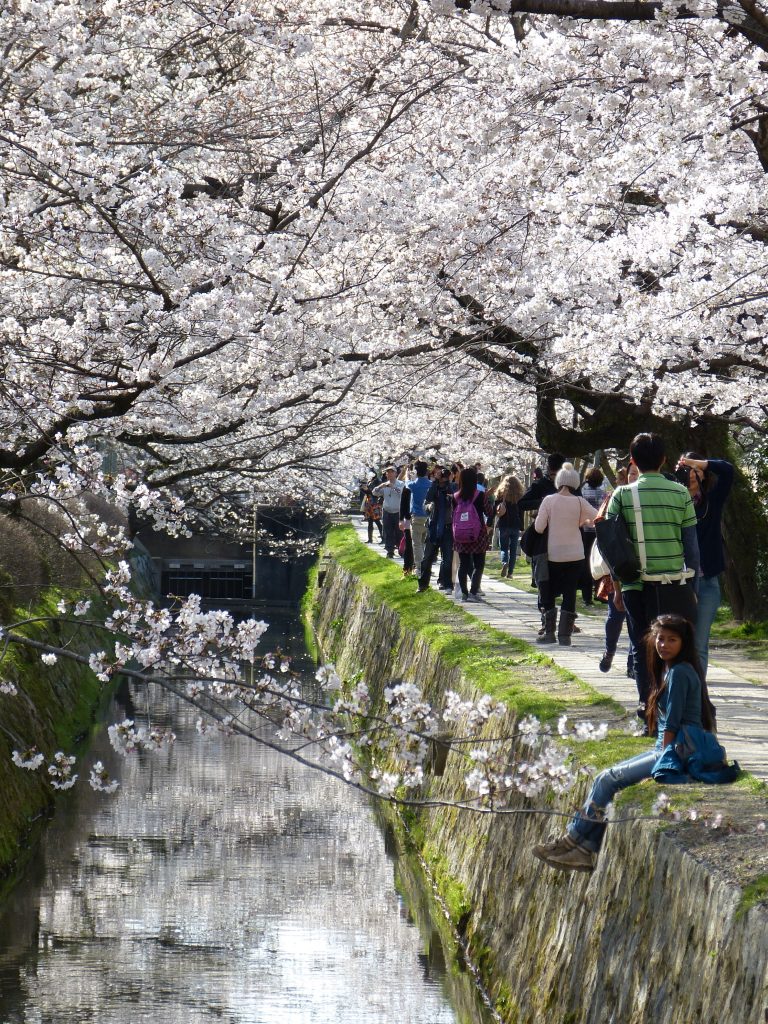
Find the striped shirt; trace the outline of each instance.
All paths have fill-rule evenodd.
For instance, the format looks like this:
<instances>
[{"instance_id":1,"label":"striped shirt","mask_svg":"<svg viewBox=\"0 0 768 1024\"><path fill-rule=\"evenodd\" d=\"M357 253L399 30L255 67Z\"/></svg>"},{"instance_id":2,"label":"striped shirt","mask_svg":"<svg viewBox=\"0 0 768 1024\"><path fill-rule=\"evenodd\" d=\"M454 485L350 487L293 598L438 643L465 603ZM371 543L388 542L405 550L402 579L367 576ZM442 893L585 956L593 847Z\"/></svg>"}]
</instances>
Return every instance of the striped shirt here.
<instances>
[{"instance_id":1,"label":"striped shirt","mask_svg":"<svg viewBox=\"0 0 768 1024\"><path fill-rule=\"evenodd\" d=\"M650 575L665 574L679 574L684 567L683 528L696 526L696 515L690 494L684 486L668 479L658 472L648 472L640 475L636 485L639 492L647 562L645 571ZM627 486L615 489L608 506L607 517L611 518L622 515L627 525L632 541L639 553L634 505L631 488ZM630 584L622 584L622 590L642 590L643 581Z\"/></svg>"}]
</instances>

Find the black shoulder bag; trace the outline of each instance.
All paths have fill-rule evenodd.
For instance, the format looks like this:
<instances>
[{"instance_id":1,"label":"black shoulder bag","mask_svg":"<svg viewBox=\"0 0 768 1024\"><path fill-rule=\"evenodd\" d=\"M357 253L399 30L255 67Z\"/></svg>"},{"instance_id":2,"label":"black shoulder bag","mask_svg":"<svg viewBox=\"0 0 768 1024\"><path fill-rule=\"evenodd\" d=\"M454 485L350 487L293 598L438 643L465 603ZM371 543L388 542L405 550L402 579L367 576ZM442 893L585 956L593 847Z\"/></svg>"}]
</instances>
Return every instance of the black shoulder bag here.
<instances>
[{"instance_id":1,"label":"black shoulder bag","mask_svg":"<svg viewBox=\"0 0 768 1024\"><path fill-rule=\"evenodd\" d=\"M613 578L627 584L637 582L641 576L641 564L621 509L616 517L600 519L595 522L596 541L604 561L608 566Z\"/></svg>"}]
</instances>

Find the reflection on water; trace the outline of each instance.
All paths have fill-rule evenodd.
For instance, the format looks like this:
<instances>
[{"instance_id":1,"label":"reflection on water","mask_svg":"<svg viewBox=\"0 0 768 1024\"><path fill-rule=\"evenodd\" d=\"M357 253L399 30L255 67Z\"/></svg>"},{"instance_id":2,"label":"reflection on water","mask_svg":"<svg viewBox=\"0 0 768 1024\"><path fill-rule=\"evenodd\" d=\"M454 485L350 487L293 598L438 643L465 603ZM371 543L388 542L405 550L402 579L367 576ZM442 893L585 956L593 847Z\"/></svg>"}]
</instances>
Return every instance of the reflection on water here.
<instances>
[{"instance_id":1,"label":"reflection on water","mask_svg":"<svg viewBox=\"0 0 768 1024\"><path fill-rule=\"evenodd\" d=\"M65 802L43 840L39 858L0 912L0 1022L6 1024L74 1024L78 1022L184 1024L221 1020L233 1024L366 1024L445 1024L456 1020L442 990L435 961L424 956L420 937L395 893L381 835L365 802L336 782L294 764L249 740L196 735L193 714L160 696L152 702L152 723L171 719L179 738L173 751L115 761L104 735L96 743L88 761L100 759L124 781L112 798L79 787ZM134 688L112 706L110 721L129 713L146 721L146 695Z\"/></svg>"}]
</instances>

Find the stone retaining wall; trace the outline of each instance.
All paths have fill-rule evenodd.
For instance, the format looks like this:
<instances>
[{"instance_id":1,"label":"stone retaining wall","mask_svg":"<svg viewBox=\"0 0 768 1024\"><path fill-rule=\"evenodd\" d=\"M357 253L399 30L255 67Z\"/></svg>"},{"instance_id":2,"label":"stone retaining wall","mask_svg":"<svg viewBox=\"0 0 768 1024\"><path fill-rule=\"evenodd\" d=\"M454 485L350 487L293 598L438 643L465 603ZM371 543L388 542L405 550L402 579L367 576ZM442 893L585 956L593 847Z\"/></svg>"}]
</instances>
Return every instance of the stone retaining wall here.
<instances>
[{"instance_id":1,"label":"stone retaining wall","mask_svg":"<svg viewBox=\"0 0 768 1024\"><path fill-rule=\"evenodd\" d=\"M560 827L539 815L479 816L451 809L420 814L417 831L426 856L441 867L437 874L465 891L469 909L459 921L504 1020L518 1024L762 1024L768 1023L768 908L764 902L748 906L739 883L745 863L755 876L768 871L765 835L754 831L762 800L740 787L716 791L744 828L715 832L695 824L661 827L653 821L611 827L596 870L592 875L558 873L532 858L529 847ZM448 687L473 696L457 670L443 665L425 643L403 627L396 614L336 562L325 568L313 607L319 646L346 676L360 671L374 692L395 677L419 683L432 698ZM448 794L466 769L450 754L443 777L431 781L430 795ZM561 800L560 809L569 811L575 800L573 792Z\"/></svg>"}]
</instances>

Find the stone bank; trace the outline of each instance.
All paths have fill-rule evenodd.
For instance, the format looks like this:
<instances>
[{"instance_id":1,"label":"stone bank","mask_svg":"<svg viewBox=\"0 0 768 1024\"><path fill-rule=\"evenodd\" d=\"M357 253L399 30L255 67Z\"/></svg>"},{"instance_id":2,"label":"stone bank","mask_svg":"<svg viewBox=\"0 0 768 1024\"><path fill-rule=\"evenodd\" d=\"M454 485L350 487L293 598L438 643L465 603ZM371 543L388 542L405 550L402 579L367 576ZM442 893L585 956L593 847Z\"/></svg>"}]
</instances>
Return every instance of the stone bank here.
<instances>
[{"instance_id":1,"label":"stone bank","mask_svg":"<svg viewBox=\"0 0 768 1024\"><path fill-rule=\"evenodd\" d=\"M724 813L724 826L715 831L697 823L677 824L641 821L611 826L596 870L591 875L558 873L532 858L529 847L560 827L563 819L537 815L478 815L452 808L422 811L410 819L410 833L436 880L504 1021L522 1024L765 1024L768 1020L768 838L755 827L767 817L764 787L747 784L710 788L700 800ZM470 699L481 691L447 663L415 629L409 628L378 590L333 558L322 565L311 608L318 643L325 657L334 660L344 678L360 672L375 695L393 678L416 682L432 700L449 687ZM451 752L442 775L430 777L426 790L431 797L445 797L456 791L467 767ZM624 793L622 812L644 813L651 783ZM581 793L546 800L548 809L570 812ZM521 810L534 806L519 796Z\"/></svg>"}]
</instances>

